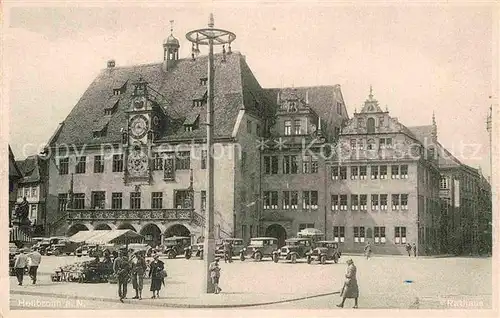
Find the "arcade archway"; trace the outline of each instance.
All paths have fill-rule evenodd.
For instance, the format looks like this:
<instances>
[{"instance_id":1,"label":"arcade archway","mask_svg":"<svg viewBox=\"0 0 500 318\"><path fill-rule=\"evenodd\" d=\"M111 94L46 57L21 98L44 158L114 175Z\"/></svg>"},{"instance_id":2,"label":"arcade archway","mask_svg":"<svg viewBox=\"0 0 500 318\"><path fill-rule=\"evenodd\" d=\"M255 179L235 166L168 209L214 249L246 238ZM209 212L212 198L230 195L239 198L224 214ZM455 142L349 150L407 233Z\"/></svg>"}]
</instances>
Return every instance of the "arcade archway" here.
<instances>
[{"instance_id":1,"label":"arcade archway","mask_svg":"<svg viewBox=\"0 0 500 318\"><path fill-rule=\"evenodd\" d=\"M191 234L188 228L181 224L175 224L168 228L165 233L165 237L180 236L189 237L192 235Z\"/></svg>"},{"instance_id":2,"label":"arcade archway","mask_svg":"<svg viewBox=\"0 0 500 318\"><path fill-rule=\"evenodd\" d=\"M155 247L161 245L161 231L157 225L152 223L146 225L141 229L140 234L144 236L145 238L145 243L153 247Z\"/></svg>"},{"instance_id":3,"label":"arcade archway","mask_svg":"<svg viewBox=\"0 0 500 318\"><path fill-rule=\"evenodd\" d=\"M81 231L88 231L89 229L86 225L82 224L73 224L67 231L67 236L71 236Z\"/></svg>"},{"instance_id":4,"label":"arcade archway","mask_svg":"<svg viewBox=\"0 0 500 318\"><path fill-rule=\"evenodd\" d=\"M112 228L107 224L99 224L95 226L94 230L111 230Z\"/></svg>"},{"instance_id":5,"label":"arcade archway","mask_svg":"<svg viewBox=\"0 0 500 318\"><path fill-rule=\"evenodd\" d=\"M118 226L118 229L122 230L124 229L131 230L135 232L137 232L137 230L132 224L128 223L123 223Z\"/></svg>"},{"instance_id":6,"label":"arcade archway","mask_svg":"<svg viewBox=\"0 0 500 318\"><path fill-rule=\"evenodd\" d=\"M270 237L274 237L278 239L278 246L280 246L280 247L285 245L285 241L287 237L285 228L282 226L278 224L272 224L266 228L265 235L265 236Z\"/></svg>"}]
</instances>

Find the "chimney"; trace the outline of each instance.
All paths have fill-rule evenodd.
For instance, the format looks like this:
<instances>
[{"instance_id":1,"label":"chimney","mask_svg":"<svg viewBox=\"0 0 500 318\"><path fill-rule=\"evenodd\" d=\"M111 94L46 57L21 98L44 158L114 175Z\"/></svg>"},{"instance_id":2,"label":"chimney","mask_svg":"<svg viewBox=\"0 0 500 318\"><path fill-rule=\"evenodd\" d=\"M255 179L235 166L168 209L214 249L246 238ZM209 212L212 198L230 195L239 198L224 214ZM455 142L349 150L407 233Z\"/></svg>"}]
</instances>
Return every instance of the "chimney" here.
<instances>
[{"instance_id":1,"label":"chimney","mask_svg":"<svg viewBox=\"0 0 500 318\"><path fill-rule=\"evenodd\" d=\"M280 91L278 91L277 98L277 103L279 106L280 102Z\"/></svg>"},{"instance_id":2,"label":"chimney","mask_svg":"<svg viewBox=\"0 0 500 318\"><path fill-rule=\"evenodd\" d=\"M115 60L108 60L107 63L107 67L108 69L116 67L115 66Z\"/></svg>"},{"instance_id":3,"label":"chimney","mask_svg":"<svg viewBox=\"0 0 500 318\"><path fill-rule=\"evenodd\" d=\"M307 106L308 105L309 105L308 90L306 90L305 102Z\"/></svg>"}]
</instances>

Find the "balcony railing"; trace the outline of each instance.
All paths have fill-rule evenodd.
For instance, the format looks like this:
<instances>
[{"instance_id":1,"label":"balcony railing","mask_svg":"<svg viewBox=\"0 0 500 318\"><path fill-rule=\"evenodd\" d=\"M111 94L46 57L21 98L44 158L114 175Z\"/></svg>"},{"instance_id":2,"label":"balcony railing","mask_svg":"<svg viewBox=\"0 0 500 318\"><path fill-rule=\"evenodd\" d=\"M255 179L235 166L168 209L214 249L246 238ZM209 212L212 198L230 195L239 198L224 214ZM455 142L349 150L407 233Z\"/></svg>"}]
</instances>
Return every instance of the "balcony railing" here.
<instances>
[{"instance_id":1,"label":"balcony railing","mask_svg":"<svg viewBox=\"0 0 500 318\"><path fill-rule=\"evenodd\" d=\"M81 221L98 221L134 220L173 221L193 221L197 223L200 222L202 217L192 209L96 209L87 209L79 210L75 209L73 210L68 210L68 220Z\"/></svg>"}]
</instances>

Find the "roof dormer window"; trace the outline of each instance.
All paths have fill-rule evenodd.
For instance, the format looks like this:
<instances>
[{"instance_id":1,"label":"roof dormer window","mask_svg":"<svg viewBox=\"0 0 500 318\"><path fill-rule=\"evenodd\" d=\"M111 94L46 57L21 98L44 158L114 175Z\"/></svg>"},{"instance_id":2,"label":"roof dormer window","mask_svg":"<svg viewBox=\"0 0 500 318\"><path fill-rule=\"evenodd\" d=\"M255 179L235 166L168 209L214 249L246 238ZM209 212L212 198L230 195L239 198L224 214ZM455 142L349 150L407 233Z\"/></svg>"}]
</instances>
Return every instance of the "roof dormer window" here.
<instances>
[{"instance_id":1,"label":"roof dormer window","mask_svg":"<svg viewBox=\"0 0 500 318\"><path fill-rule=\"evenodd\" d=\"M201 78L200 81L200 85L205 86L207 85L208 79L209 78L204 77L206 78Z\"/></svg>"},{"instance_id":2,"label":"roof dormer window","mask_svg":"<svg viewBox=\"0 0 500 318\"><path fill-rule=\"evenodd\" d=\"M203 104L203 100L193 100L193 106L196 107L201 107Z\"/></svg>"},{"instance_id":3,"label":"roof dormer window","mask_svg":"<svg viewBox=\"0 0 500 318\"><path fill-rule=\"evenodd\" d=\"M185 127L185 131L188 132L194 131L193 130L193 126L191 125L186 125Z\"/></svg>"},{"instance_id":4,"label":"roof dormer window","mask_svg":"<svg viewBox=\"0 0 500 318\"><path fill-rule=\"evenodd\" d=\"M114 89L113 91L113 95L120 95L121 93L122 92L118 89Z\"/></svg>"}]
</instances>

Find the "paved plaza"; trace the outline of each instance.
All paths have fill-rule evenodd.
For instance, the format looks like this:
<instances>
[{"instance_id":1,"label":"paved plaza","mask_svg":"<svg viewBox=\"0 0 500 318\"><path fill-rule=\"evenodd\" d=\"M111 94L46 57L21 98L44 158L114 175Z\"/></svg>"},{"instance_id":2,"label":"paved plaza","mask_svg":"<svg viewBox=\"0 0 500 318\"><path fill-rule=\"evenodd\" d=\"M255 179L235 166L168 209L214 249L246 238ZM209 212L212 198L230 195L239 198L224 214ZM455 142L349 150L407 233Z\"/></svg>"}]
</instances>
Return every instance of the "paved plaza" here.
<instances>
[{"instance_id":1,"label":"paved plaza","mask_svg":"<svg viewBox=\"0 0 500 318\"><path fill-rule=\"evenodd\" d=\"M39 271L39 284L31 285L27 277L23 286L18 286L15 277L10 278L11 309L140 309L144 308L159 309L171 308L240 307L267 309L279 308L316 309L331 309L340 301L339 292L342 286L347 256L343 256L340 263L323 265L302 263L295 264L246 261L235 260L232 264L221 263L222 271L221 281L222 293L218 295L202 293L203 262L196 259L164 259L169 276L160 294L161 299L150 299L149 280L145 281L144 299L140 301L130 299L134 294L131 284L125 304L118 303L116 284L85 284L50 281L50 274L58 267L88 258L44 256ZM360 256L352 256L358 271L358 282L360 290L360 308L477 309L491 309L492 302L491 271L491 258L411 258L390 256L365 259ZM345 308L350 308L352 304L348 300Z\"/></svg>"}]
</instances>

